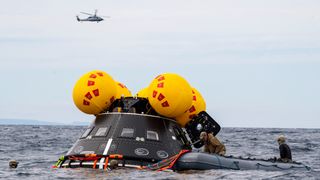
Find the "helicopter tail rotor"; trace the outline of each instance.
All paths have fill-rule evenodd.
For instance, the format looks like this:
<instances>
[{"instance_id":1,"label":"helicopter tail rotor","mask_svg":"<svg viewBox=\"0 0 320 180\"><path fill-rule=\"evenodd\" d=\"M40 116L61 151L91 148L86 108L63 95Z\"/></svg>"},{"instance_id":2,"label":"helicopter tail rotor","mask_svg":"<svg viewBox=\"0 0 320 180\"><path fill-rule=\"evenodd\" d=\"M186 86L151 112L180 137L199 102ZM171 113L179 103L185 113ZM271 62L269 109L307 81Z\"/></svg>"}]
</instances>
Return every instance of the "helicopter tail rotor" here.
<instances>
[{"instance_id":1,"label":"helicopter tail rotor","mask_svg":"<svg viewBox=\"0 0 320 180\"><path fill-rule=\"evenodd\" d=\"M78 15L76 16L77 20L77 21L81 21Z\"/></svg>"}]
</instances>

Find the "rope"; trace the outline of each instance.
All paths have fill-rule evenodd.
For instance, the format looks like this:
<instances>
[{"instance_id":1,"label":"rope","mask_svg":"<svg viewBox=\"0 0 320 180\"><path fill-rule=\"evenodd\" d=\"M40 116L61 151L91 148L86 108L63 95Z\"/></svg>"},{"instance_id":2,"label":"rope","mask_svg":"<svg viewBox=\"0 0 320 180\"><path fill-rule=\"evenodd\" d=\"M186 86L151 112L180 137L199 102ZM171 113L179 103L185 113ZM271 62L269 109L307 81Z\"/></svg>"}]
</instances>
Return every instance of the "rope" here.
<instances>
[{"instance_id":1,"label":"rope","mask_svg":"<svg viewBox=\"0 0 320 180\"><path fill-rule=\"evenodd\" d=\"M235 161L233 163L236 165L237 169L235 170L240 170L239 163L239 161Z\"/></svg>"},{"instance_id":2,"label":"rope","mask_svg":"<svg viewBox=\"0 0 320 180\"><path fill-rule=\"evenodd\" d=\"M104 155L90 154L85 154L81 155L65 156L61 156L57 162L51 167L54 168L60 168L65 161L69 160L68 165L68 167L71 167L71 163L75 162L76 161L80 161L80 167L81 167L83 162L88 161L94 161L93 167L95 170L98 160L100 160L102 158L106 158L105 167L104 169L106 169L109 159L123 159L123 155L119 154Z\"/></svg>"},{"instance_id":3,"label":"rope","mask_svg":"<svg viewBox=\"0 0 320 180\"><path fill-rule=\"evenodd\" d=\"M143 170L145 169L150 170L161 171L169 169L173 169L172 168L175 164L178 159L184 154L190 151L191 150L181 150L179 153L169 158L163 160L157 163L146 166L141 166L136 169Z\"/></svg>"},{"instance_id":4,"label":"rope","mask_svg":"<svg viewBox=\"0 0 320 180\"><path fill-rule=\"evenodd\" d=\"M71 167L71 164L76 161L80 161L80 166L82 166L82 163L86 161L93 161L93 165L92 168L96 170L97 164L97 163L101 158L105 158L104 168L102 169L106 170L108 168L108 164L110 159L119 159L123 160L123 164L122 164L124 167L125 160L124 156L120 154L101 155L93 154L85 154L83 155L63 156L60 157L58 161L53 167L54 168L61 167L63 163L67 160L69 160L67 167ZM181 150L179 153L171 157L154 164L146 166L142 166L137 169L146 169L159 171L163 171L168 169L172 169L175 164L180 157L184 154L188 152L190 152L190 150Z\"/></svg>"},{"instance_id":5,"label":"rope","mask_svg":"<svg viewBox=\"0 0 320 180\"><path fill-rule=\"evenodd\" d=\"M305 169L310 170L310 167L306 166L300 167L294 166L292 165L287 168L283 168L278 166L277 164L267 165L262 164L258 163L257 164L258 169L260 167L258 166L269 167L273 167L283 170L287 170L296 168L300 169L298 168L307 168Z\"/></svg>"},{"instance_id":6,"label":"rope","mask_svg":"<svg viewBox=\"0 0 320 180\"><path fill-rule=\"evenodd\" d=\"M93 169L96 169L96 165L98 161L99 160L95 160L93 165Z\"/></svg>"},{"instance_id":7,"label":"rope","mask_svg":"<svg viewBox=\"0 0 320 180\"><path fill-rule=\"evenodd\" d=\"M60 157L56 163L56 164L53 165L52 168L58 168L59 167L60 168L63 163L64 163L66 159L65 156L60 156Z\"/></svg>"}]
</instances>

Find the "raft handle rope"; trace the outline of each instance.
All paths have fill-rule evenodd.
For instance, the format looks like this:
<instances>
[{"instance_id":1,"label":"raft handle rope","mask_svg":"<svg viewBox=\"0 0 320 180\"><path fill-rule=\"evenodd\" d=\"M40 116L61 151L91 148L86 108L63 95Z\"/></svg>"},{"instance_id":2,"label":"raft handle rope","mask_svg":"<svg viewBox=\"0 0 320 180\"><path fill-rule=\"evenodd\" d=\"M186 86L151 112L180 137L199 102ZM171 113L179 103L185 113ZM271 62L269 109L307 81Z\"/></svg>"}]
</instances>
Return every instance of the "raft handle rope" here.
<instances>
[{"instance_id":1,"label":"raft handle rope","mask_svg":"<svg viewBox=\"0 0 320 180\"><path fill-rule=\"evenodd\" d=\"M235 161L233 162L237 169L234 170L240 170L239 163L239 161Z\"/></svg>"},{"instance_id":2,"label":"raft handle rope","mask_svg":"<svg viewBox=\"0 0 320 180\"><path fill-rule=\"evenodd\" d=\"M181 150L179 153L169 158L163 160L157 163L152 164L147 166L142 166L139 168L137 168L141 170L143 169L159 171L164 171L173 168L177 160L184 154L188 152L190 152L190 150Z\"/></svg>"},{"instance_id":3,"label":"raft handle rope","mask_svg":"<svg viewBox=\"0 0 320 180\"><path fill-rule=\"evenodd\" d=\"M76 161L80 161L79 166L82 167L82 163L85 161L94 161L93 164L93 168L95 169L97 165L97 161L101 159L102 158L106 158L104 169L108 168L107 167L107 164L109 159L123 159L123 155L117 154L104 155L90 154L83 154L81 155L61 156L58 160L56 164L51 167L54 168L61 168L65 161L69 160L68 164L67 166L71 168L72 167L72 163ZM123 161L123 165L124 167L124 163Z\"/></svg>"},{"instance_id":4,"label":"raft handle rope","mask_svg":"<svg viewBox=\"0 0 320 180\"><path fill-rule=\"evenodd\" d=\"M62 167L71 168L75 166L78 167L90 166L91 168L94 164L94 161L97 160L101 160L101 159L109 157L109 162L111 158L112 159L122 160L122 163L118 163L122 165L122 167L126 167L127 166L126 162L127 160L131 160L139 162L140 165L132 165L128 164L128 167L137 167L135 168L144 167L146 163L153 164L154 162L153 158L152 160L144 158L132 157L125 157L124 155L118 154L103 155L93 154L81 154L79 155L73 155L61 156L55 165L52 166L52 168L60 168ZM97 162L96 167L98 167L99 162ZM104 159L103 163L105 163L105 159ZM66 164L66 161L70 161L68 162ZM101 165L104 166L104 165L105 164Z\"/></svg>"},{"instance_id":5,"label":"raft handle rope","mask_svg":"<svg viewBox=\"0 0 320 180\"><path fill-rule=\"evenodd\" d=\"M76 161L80 161L79 165L80 165L81 168L83 162L86 161L93 161L93 165L92 167L94 170L97 166L97 163L100 159L105 158L105 160L103 168L105 171L108 167L108 164L110 160L111 159L115 159L122 160L122 165L124 168L125 164L125 160L129 160L128 158L124 158L124 156L120 154L101 155L93 154L82 154L80 155L61 156L58 161L53 167L54 168L61 168L65 161L69 160L68 164L64 167L68 167L72 168L72 163ZM190 152L190 150L181 150L179 153L171 157L161 161L147 166L143 166L143 161L142 159L132 158L129 159L133 160L140 160L141 162L140 168L137 169L146 169L151 170L162 171L170 169L172 169L179 158L184 154L188 152Z\"/></svg>"},{"instance_id":6,"label":"raft handle rope","mask_svg":"<svg viewBox=\"0 0 320 180\"><path fill-rule=\"evenodd\" d=\"M306 168L307 170L311 170L311 168L307 166L304 165L303 167L299 167L295 166L292 165L287 168L284 168L280 167L276 164L269 165L265 165L260 163L257 163L257 166L259 170L259 166L266 167L273 167L283 170L287 170L296 168L299 169L300 168L301 169Z\"/></svg>"}]
</instances>

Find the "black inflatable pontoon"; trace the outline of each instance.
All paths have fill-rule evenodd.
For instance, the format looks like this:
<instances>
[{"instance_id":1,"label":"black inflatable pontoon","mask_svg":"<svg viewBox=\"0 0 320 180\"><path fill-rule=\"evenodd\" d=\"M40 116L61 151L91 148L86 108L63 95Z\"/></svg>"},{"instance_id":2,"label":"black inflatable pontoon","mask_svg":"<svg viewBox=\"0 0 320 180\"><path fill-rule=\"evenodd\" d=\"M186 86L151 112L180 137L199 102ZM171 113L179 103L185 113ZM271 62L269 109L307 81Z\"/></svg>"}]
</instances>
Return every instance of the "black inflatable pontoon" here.
<instances>
[{"instance_id":1,"label":"black inflatable pontoon","mask_svg":"<svg viewBox=\"0 0 320 180\"><path fill-rule=\"evenodd\" d=\"M232 157L225 157L213 154L201 153L195 152L191 152L183 155L178 159L173 168L178 171L187 170L198 170L221 169L244 170L265 170L269 171L292 170L310 170L309 167L301 163L291 162L293 163L285 163L269 160L247 159Z\"/></svg>"}]
</instances>

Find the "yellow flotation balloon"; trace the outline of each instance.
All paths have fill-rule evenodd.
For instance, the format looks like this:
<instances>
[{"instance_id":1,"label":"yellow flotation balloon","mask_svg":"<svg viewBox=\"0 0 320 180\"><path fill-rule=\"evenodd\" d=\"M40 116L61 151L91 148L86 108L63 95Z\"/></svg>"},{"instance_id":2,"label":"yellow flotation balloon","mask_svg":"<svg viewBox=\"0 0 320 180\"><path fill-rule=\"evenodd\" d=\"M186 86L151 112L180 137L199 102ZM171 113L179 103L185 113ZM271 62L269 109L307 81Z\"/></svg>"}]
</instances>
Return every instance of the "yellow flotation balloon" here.
<instances>
[{"instance_id":1,"label":"yellow flotation balloon","mask_svg":"<svg viewBox=\"0 0 320 180\"><path fill-rule=\"evenodd\" d=\"M166 73L158 76L152 81L148 89L148 98L151 105L155 110L158 113L164 116L173 118L178 116L182 114L191 107L192 103L192 91L191 87L187 81L182 77L176 74L170 73Z\"/></svg>"},{"instance_id":2,"label":"yellow flotation balloon","mask_svg":"<svg viewBox=\"0 0 320 180\"><path fill-rule=\"evenodd\" d=\"M192 106L185 112L181 115L175 118L179 124L183 127L195 116L202 111L205 111L206 109L206 103L204 99L197 89L193 88L192 89L193 97Z\"/></svg>"},{"instance_id":3,"label":"yellow flotation balloon","mask_svg":"<svg viewBox=\"0 0 320 180\"><path fill-rule=\"evenodd\" d=\"M116 83L117 90L116 99L122 98L120 97L124 96L122 97L128 97L132 96L130 91L123 83L117 82Z\"/></svg>"},{"instance_id":4,"label":"yellow flotation balloon","mask_svg":"<svg viewBox=\"0 0 320 180\"><path fill-rule=\"evenodd\" d=\"M89 114L98 114L104 110L109 107L114 100L117 93L116 83L111 76L104 72L99 70L95 70L87 73L80 78L75 85L73 91L73 99L76 106L83 112Z\"/></svg>"},{"instance_id":5,"label":"yellow flotation balloon","mask_svg":"<svg viewBox=\"0 0 320 180\"><path fill-rule=\"evenodd\" d=\"M148 88L144 88L140 90L136 95L138 97L144 98L148 98Z\"/></svg>"}]
</instances>

